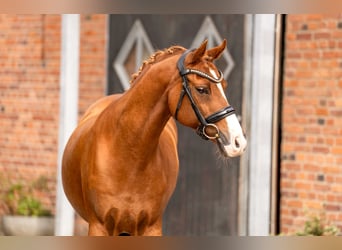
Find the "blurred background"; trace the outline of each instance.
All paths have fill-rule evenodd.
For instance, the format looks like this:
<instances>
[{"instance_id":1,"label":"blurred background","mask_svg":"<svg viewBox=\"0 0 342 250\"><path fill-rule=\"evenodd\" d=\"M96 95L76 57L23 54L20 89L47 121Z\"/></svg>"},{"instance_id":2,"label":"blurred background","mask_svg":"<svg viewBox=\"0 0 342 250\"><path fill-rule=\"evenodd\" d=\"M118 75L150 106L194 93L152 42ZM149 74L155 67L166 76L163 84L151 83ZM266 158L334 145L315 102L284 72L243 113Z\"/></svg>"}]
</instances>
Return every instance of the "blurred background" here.
<instances>
[{"instance_id":1,"label":"blurred background","mask_svg":"<svg viewBox=\"0 0 342 250\"><path fill-rule=\"evenodd\" d=\"M180 236L197 235L248 235L339 234L342 225L342 14L330 15L172 15L12 15L0 14L0 23L0 234L8 234L4 221L8 215L20 215L26 217L49 215L52 231L48 234L65 235L87 235L87 225L66 203L60 188L59 175L60 159L65 143L77 120L94 101L106 95L123 91L129 88L130 75L137 71L142 61L156 50L166 48L176 44L188 48L197 47L204 39L208 39L210 48L219 44L225 39L229 40L227 49L217 64L228 82L227 96L230 103L235 108L248 140L248 149L242 157L225 161L218 159L213 145L200 139L192 130L179 126L179 139L180 174L175 192L164 214L164 234Z\"/></svg>"}]
</instances>

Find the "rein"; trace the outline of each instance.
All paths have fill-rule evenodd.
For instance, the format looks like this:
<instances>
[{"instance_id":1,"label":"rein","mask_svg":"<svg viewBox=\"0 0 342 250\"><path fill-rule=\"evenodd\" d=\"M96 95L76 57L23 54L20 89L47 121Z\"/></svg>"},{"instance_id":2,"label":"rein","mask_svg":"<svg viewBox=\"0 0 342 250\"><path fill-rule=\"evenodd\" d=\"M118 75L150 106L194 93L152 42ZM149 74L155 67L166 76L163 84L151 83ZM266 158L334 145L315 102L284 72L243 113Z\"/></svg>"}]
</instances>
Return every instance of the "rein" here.
<instances>
[{"instance_id":1,"label":"rein","mask_svg":"<svg viewBox=\"0 0 342 250\"><path fill-rule=\"evenodd\" d=\"M186 56L193 50L187 50L182 54L177 63L178 70L181 77L182 77L183 83L182 82L183 87L180 96L176 109L175 116L176 121L177 119L178 113L181 107L181 105L185 95L187 95L190 101L192 107L200 123L197 129L197 133L201 138L206 140L213 139L219 139L220 135L219 136L220 132L218 128L215 123L235 113L233 106L228 106L212 114L205 118L201 113L195 102L190 89L189 84L187 77L188 74L196 74L211 81L212 82L217 84L222 82L223 78L223 74L219 69L219 74L220 74L219 78L215 78L211 76L204 72L194 69L185 69L184 63ZM206 129L210 127L215 128L216 132L215 136L211 136L207 134Z\"/></svg>"}]
</instances>

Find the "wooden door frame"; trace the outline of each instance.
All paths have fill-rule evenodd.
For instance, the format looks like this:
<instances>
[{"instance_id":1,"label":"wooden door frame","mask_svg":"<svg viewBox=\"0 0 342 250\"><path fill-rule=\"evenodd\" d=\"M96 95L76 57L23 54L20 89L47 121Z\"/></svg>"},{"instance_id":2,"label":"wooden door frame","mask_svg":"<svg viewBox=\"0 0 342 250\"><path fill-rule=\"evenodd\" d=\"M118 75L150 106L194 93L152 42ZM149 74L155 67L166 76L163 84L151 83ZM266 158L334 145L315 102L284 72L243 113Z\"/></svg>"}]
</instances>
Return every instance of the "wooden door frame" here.
<instances>
[{"instance_id":1,"label":"wooden door frame","mask_svg":"<svg viewBox=\"0 0 342 250\"><path fill-rule=\"evenodd\" d=\"M240 165L239 188L238 231L240 235L263 235L267 236L271 233L275 233L278 213L277 204L277 196L278 190L277 177L279 168L278 163L278 126L279 116L278 112L279 96L279 72L280 68L279 63L279 44L281 40L278 35L282 32L279 27L280 15L246 15L245 20L245 64L242 113L243 117L243 126L246 130L249 145L246 152L241 158Z\"/></svg>"}]
</instances>

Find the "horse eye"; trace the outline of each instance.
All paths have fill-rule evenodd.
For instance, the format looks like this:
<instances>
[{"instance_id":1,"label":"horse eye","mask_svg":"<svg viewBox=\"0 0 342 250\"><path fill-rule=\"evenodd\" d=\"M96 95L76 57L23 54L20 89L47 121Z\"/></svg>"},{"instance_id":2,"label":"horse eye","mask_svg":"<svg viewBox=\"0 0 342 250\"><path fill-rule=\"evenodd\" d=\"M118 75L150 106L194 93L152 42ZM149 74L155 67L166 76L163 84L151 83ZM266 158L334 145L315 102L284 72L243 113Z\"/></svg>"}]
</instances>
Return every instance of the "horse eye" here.
<instances>
[{"instance_id":1,"label":"horse eye","mask_svg":"<svg viewBox=\"0 0 342 250\"><path fill-rule=\"evenodd\" d=\"M201 94L207 94L207 96L210 92L208 88L202 87L196 87L197 92Z\"/></svg>"}]
</instances>

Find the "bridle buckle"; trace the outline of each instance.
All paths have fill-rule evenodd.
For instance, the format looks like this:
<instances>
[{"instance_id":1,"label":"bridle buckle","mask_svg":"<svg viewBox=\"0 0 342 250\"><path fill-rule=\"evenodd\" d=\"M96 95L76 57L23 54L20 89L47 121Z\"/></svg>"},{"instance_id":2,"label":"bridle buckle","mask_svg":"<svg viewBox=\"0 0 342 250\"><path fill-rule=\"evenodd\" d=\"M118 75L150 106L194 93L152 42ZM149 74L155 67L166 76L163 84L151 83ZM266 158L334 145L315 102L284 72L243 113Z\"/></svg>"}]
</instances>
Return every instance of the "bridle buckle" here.
<instances>
[{"instance_id":1,"label":"bridle buckle","mask_svg":"<svg viewBox=\"0 0 342 250\"><path fill-rule=\"evenodd\" d=\"M197 133L202 139L209 140L214 140L218 138L219 138L219 134L220 132L218 128L215 124L211 123L203 125L201 124L197 129ZM211 127L214 128L216 131L212 134L215 134L212 136L207 133L206 129Z\"/></svg>"}]
</instances>

